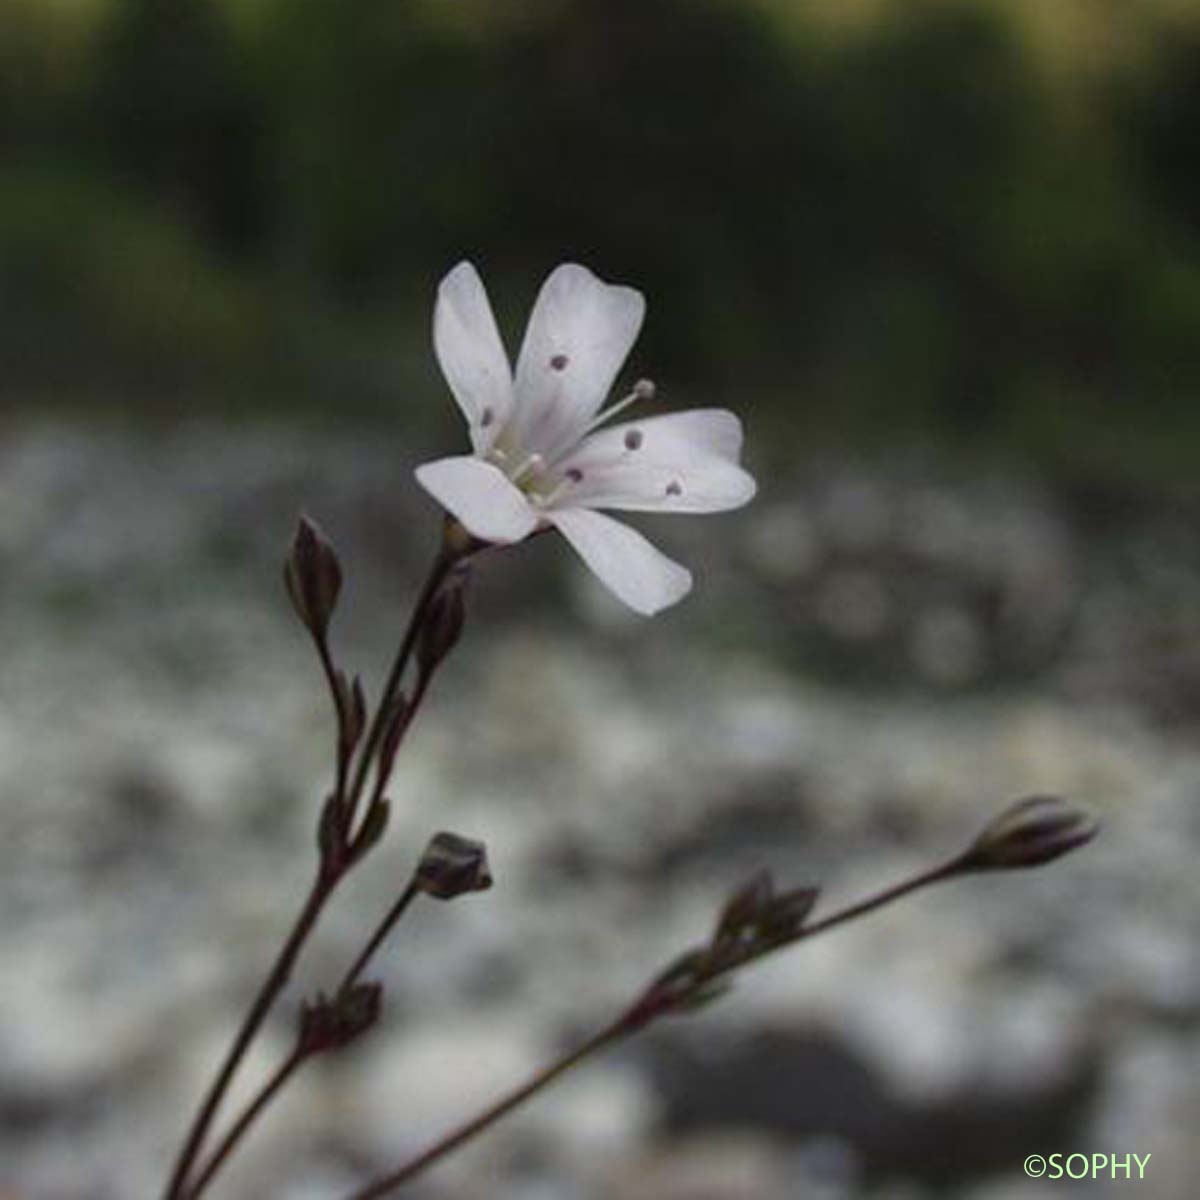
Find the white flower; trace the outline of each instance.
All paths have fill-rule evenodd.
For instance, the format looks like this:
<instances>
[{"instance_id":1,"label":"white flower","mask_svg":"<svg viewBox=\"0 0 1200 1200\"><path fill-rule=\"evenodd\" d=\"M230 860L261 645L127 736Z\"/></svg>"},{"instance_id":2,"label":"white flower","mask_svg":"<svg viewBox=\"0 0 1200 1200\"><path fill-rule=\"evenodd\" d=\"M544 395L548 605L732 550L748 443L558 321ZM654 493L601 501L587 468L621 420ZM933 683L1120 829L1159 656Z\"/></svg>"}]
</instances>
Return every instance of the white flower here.
<instances>
[{"instance_id":1,"label":"white flower","mask_svg":"<svg viewBox=\"0 0 1200 1200\"><path fill-rule=\"evenodd\" d=\"M435 349L445 377L469 425L473 454L436 460L417 469L418 482L474 536L491 543L516 543L541 528L557 527L601 581L631 608L648 616L680 600L691 588L691 574L632 529L596 509L705 513L737 508L754 497L756 482L737 464L743 437L739 418L726 410L694 410L599 428L632 403L653 399L654 385L640 381L626 398L599 411L640 330L646 304L635 289L606 284L581 265L561 264L545 281L535 304L513 376L482 281L471 264L463 261L446 276L439 287L433 329Z\"/></svg>"}]
</instances>

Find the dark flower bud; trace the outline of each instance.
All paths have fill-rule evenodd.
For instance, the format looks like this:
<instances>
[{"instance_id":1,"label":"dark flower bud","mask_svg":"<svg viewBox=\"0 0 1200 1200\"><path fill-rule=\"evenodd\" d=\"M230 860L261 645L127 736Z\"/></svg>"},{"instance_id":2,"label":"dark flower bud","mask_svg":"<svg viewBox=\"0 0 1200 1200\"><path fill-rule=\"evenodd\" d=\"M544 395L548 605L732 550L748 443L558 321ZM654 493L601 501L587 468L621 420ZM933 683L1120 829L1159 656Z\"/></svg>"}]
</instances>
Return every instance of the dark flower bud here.
<instances>
[{"instance_id":1,"label":"dark flower bud","mask_svg":"<svg viewBox=\"0 0 1200 1200\"><path fill-rule=\"evenodd\" d=\"M753 937L773 897L773 885L770 873L764 870L758 872L729 896L721 912L714 935L714 942L719 943Z\"/></svg>"},{"instance_id":2,"label":"dark flower bud","mask_svg":"<svg viewBox=\"0 0 1200 1200\"><path fill-rule=\"evenodd\" d=\"M415 872L414 883L418 890L438 899L448 900L465 893L486 890L492 886L492 879L488 866L486 848L482 842L471 840L450 832L438 832L430 841Z\"/></svg>"},{"instance_id":3,"label":"dark flower bud","mask_svg":"<svg viewBox=\"0 0 1200 1200\"><path fill-rule=\"evenodd\" d=\"M422 675L427 677L449 655L461 637L465 622L465 588L468 576L466 567L455 568L449 580L433 600L423 623L417 649L418 664Z\"/></svg>"},{"instance_id":4,"label":"dark flower bud","mask_svg":"<svg viewBox=\"0 0 1200 1200\"><path fill-rule=\"evenodd\" d=\"M339 1048L348 1044L363 1034L379 1019L382 1003L382 986L376 982L358 983L329 999L318 993L316 1000L303 1006L300 1014L299 1047L302 1053L311 1054Z\"/></svg>"},{"instance_id":5,"label":"dark flower bud","mask_svg":"<svg viewBox=\"0 0 1200 1200\"><path fill-rule=\"evenodd\" d=\"M340 592L342 577L339 561L332 545L316 525L306 516L302 516L284 567L284 580L295 610L303 623L317 640L324 638Z\"/></svg>"},{"instance_id":6,"label":"dark flower bud","mask_svg":"<svg viewBox=\"0 0 1200 1200\"><path fill-rule=\"evenodd\" d=\"M760 929L763 936L772 940L787 940L795 937L800 933L820 894L819 887L801 887L773 897L761 914Z\"/></svg>"},{"instance_id":7,"label":"dark flower bud","mask_svg":"<svg viewBox=\"0 0 1200 1200\"><path fill-rule=\"evenodd\" d=\"M958 870L1014 869L1034 866L1049 862L1091 841L1099 831L1099 823L1090 813L1057 797L1033 796L1017 802L990 823L970 847L958 864Z\"/></svg>"}]
</instances>

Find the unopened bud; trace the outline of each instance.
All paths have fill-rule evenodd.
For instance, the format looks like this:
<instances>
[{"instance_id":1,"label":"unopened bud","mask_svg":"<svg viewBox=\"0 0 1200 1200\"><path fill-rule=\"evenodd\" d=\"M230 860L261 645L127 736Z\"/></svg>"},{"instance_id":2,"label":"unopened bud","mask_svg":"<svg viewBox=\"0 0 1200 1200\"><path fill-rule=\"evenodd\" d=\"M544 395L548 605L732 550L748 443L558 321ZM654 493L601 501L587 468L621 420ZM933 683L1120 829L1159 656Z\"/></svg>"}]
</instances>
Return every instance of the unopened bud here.
<instances>
[{"instance_id":1,"label":"unopened bud","mask_svg":"<svg viewBox=\"0 0 1200 1200\"><path fill-rule=\"evenodd\" d=\"M819 897L820 889L815 887L801 887L774 897L763 912L760 923L761 932L766 938L787 940L799 935Z\"/></svg>"},{"instance_id":2,"label":"unopened bud","mask_svg":"<svg viewBox=\"0 0 1200 1200\"><path fill-rule=\"evenodd\" d=\"M1013 869L1034 866L1049 862L1091 841L1099 831L1099 822L1090 813L1057 797L1033 796L1017 802L990 823L982 832L959 862L959 870Z\"/></svg>"},{"instance_id":3,"label":"unopened bud","mask_svg":"<svg viewBox=\"0 0 1200 1200\"><path fill-rule=\"evenodd\" d=\"M773 886L770 873L764 870L757 873L733 892L727 900L719 918L714 936L714 943L742 939L755 934L762 918L773 897Z\"/></svg>"},{"instance_id":4,"label":"unopened bud","mask_svg":"<svg viewBox=\"0 0 1200 1200\"><path fill-rule=\"evenodd\" d=\"M284 569L284 580L295 610L303 623L317 639L324 638L340 592L342 577L339 561L332 545L316 525L306 516L301 516Z\"/></svg>"},{"instance_id":5,"label":"unopened bud","mask_svg":"<svg viewBox=\"0 0 1200 1200\"><path fill-rule=\"evenodd\" d=\"M319 994L314 1002L304 1004L300 1014L299 1047L304 1054L311 1054L339 1048L358 1038L378 1020L382 1003L382 987L378 982L358 983L329 999Z\"/></svg>"},{"instance_id":6,"label":"unopened bud","mask_svg":"<svg viewBox=\"0 0 1200 1200\"><path fill-rule=\"evenodd\" d=\"M492 877L489 870L485 845L481 842L465 838L450 832L438 832L430 841L415 872L414 884L418 889L435 898L447 900L469 892L486 890L492 886Z\"/></svg>"},{"instance_id":7,"label":"unopened bud","mask_svg":"<svg viewBox=\"0 0 1200 1200\"><path fill-rule=\"evenodd\" d=\"M464 595L467 576L467 568L458 568L432 602L422 627L417 649L418 664L422 674L428 676L444 660L460 639L465 622L465 604Z\"/></svg>"}]
</instances>

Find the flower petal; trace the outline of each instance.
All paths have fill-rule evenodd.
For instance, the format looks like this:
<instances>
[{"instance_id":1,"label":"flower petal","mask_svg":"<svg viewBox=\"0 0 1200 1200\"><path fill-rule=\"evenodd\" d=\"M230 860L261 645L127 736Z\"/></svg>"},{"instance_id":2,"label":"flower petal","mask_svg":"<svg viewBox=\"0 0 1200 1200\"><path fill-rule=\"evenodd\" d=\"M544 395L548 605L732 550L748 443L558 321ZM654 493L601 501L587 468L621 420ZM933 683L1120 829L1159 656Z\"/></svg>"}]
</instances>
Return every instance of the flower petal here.
<instances>
[{"instance_id":1,"label":"flower petal","mask_svg":"<svg viewBox=\"0 0 1200 1200\"><path fill-rule=\"evenodd\" d=\"M563 496L567 504L635 511L684 512L694 513L724 511L745 505L756 493L755 479L737 464L742 442L741 422L728 410L700 409L618 425L590 435L556 469L563 473L577 472L580 477Z\"/></svg>"},{"instance_id":2,"label":"flower petal","mask_svg":"<svg viewBox=\"0 0 1200 1200\"><path fill-rule=\"evenodd\" d=\"M434 346L442 371L470 427L472 443L478 453L486 452L512 411L513 391L511 370L485 289L473 265L463 261L446 275L439 286L433 325Z\"/></svg>"},{"instance_id":3,"label":"flower petal","mask_svg":"<svg viewBox=\"0 0 1200 1200\"><path fill-rule=\"evenodd\" d=\"M415 472L419 484L451 513L475 536L489 542L504 543L517 542L528 536L539 523L539 516L522 494L499 469L470 455L442 459L422 465Z\"/></svg>"},{"instance_id":4,"label":"flower petal","mask_svg":"<svg viewBox=\"0 0 1200 1200\"><path fill-rule=\"evenodd\" d=\"M545 517L560 530L592 571L622 601L637 612L649 616L679 601L692 587L692 577L689 571L662 553L639 533L618 521L586 509L572 508L545 512Z\"/></svg>"},{"instance_id":5,"label":"flower petal","mask_svg":"<svg viewBox=\"0 0 1200 1200\"><path fill-rule=\"evenodd\" d=\"M528 451L550 455L579 434L603 403L640 330L645 310L644 297L632 288L607 284L582 265L565 263L554 270L543 284L533 309L516 368L516 402L513 421L516 440Z\"/></svg>"}]
</instances>

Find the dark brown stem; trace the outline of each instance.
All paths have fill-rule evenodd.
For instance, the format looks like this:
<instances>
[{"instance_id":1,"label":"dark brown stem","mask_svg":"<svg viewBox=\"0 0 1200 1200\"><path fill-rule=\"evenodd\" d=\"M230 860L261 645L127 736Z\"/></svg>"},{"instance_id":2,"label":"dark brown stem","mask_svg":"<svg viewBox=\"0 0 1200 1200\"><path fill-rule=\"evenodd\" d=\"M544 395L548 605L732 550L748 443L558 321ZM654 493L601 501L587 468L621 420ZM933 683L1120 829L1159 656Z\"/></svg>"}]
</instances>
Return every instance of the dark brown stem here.
<instances>
[{"instance_id":1,"label":"dark brown stem","mask_svg":"<svg viewBox=\"0 0 1200 1200\"><path fill-rule=\"evenodd\" d=\"M185 1200L197 1200L255 1120L310 1055L299 1046L280 1065L241 1114L219 1144L193 1184L185 1190ZM416 886L410 883L382 920L352 965L345 974L338 988L338 994L348 991L357 980L373 955L400 919L418 893Z\"/></svg>"},{"instance_id":2,"label":"dark brown stem","mask_svg":"<svg viewBox=\"0 0 1200 1200\"><path fill-rule=\"evenodd\" d=\"M223 1097L248 1048L279 993L286 984L297 957L334 886L334 881L322 873L318 873L302 909L264 982L261 986L194 1118L177 1159L165 1193L166 1200L173 1200L183 1194L183 1186Z\"/></svg>"},{"instance_id":3,"label":"dark brown stem","mask_svg":"<svg viewBox=\"0 0 1200 1200\"><path fill-rule=\"evenodd\" d=\"M196 1200L206 1188L229 1157L249 1128L278 1092L308 1056L304 1049L298 1046L276 1069L226 1134L194 1182L185 1191L186 1200Z\"/></svg>"},{"instance_id":4,"label":"dark brown stem","mask_svg":"<svg viewBox=\"0 0 1200 1200\"><path fill-rule=\"evenodd\" d=\"M353 1193L347 1200L371 1200L384 1195L421 1173L431 1165L474 1137L583 1060L627 1032L622 1021L618 1021L602 1030L573 1051L536 1073L522 1085L464 1124L396 1171L379 1179L360 1191Z\"/></svg>"},{"instance_id":5,"label":"dark brown stem","mask_svg":"<svg viewBox=\"0 0 1200 1200\"><path fill-rule=\"evenodd\" d=\"M351 1194L345 1200L375 1200L410 1180L477 1135L569 1070L597 1051L642 1029L662 1011L648 1011L637 1004L567 1055L539 1071L512 1092L440 1140L396 1171ZM807 927L795 937L764 950L747 954L744 958L713 973L697 984L694 990L698 992L715 978L783 946L831 929L893 902L905 895L958 873L960 861L956 859L884 890Z\"/></svg>"},{"instance_id":6,"label":"dark brown stem","mask_svg":"<svg viewBox=\"0 0 1200 1200\"><path fill-rule=\"evenodd\" d=\"M457 559L456 555L443 546L435 559L417 600L410 620L394 658L357 764L352 784L346 798L346 829L352 828L356 808L364 786L371 762L379 748L408 663L412 655L429 606Z\"/></svg>"},{"instance_id":7,"label":"dark brown stem","mask_svg":"<svg viewBox=\"0 0 1200 1200\"><path fill-rule=\"evenodd\" d=\"M345 974L338 988L339 993L345 993L357 980L373 955L403 915L419 891L414 883L410 883L390 909L378 926L352 965Z\"/></svg>"},{"instance_id":8,"label":"dark brown stem","mask_svg":"<svg viewBox=\"0 0 1200 1200\"><path fill-rule=\"evenodd\" d=\"M346 741L347 714L344 708L341 691L338 686L336 672L326 636L314 636L314 642L332 699L337 723L336 754L336 772L335 793L339 799L344 801L349 762L350 749Z\"/></svg>"},{"instance_id":9,"label":"dark brown stem","mask_svg":"<svg viewBox=\"0 0 1200 1200\"><path fill-rule=\"evenodd\" d=\"M883 890L857 903L837 911L820 920L804 926L791 937L767 946L753 949L740 959L712 972L706 981L721 977L742 966L782 949L847 923L894 902L906 895L959 874L959 862L957 858Z\"/></svg>"},{"instance_id":10,"label":"dark brown stem","mask_svg":"<svg viewBox=\"0 0 1200 1200\"><path fill-rule=\"evenodd\" d=\"M197 1111L175 1162L163 1200L179 1200L185 1193L183 1188L231 1081L268 1012L288 980L291 970L321 911L342 876L340 871L331 872L321 863L305 904L250 1008L216 1076ZM349 830L370 763L380 744L388 713L414 649L430 603L458 556L443 544L436 557L417 600L398 649L360 757L353 785L345 797L345 830ZM339 781L344 787L344 770L340 770Z\"/></svg>"}]
</instances>

